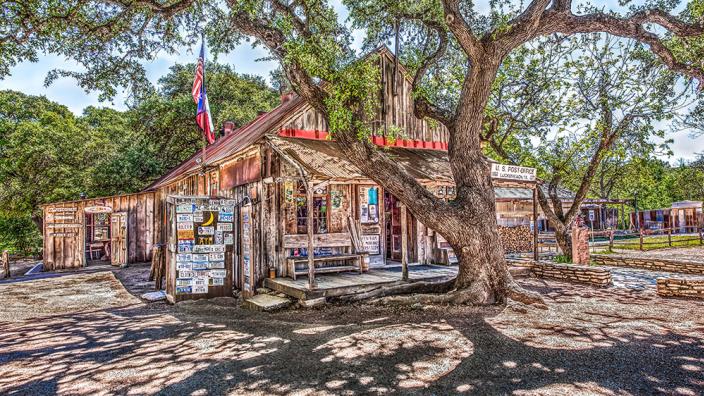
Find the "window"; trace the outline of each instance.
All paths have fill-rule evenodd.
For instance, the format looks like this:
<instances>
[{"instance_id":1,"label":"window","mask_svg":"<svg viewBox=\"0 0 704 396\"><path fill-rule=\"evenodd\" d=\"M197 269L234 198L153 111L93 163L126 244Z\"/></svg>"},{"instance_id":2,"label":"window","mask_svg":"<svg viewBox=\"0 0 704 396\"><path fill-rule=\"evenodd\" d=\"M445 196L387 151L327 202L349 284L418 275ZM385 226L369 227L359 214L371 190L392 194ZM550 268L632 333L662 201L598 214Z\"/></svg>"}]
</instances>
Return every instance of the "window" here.
<instances>
[{"instance_id":1,"label":"window","mask_svg":"<svg viewBox=\"0 0 704 396\"><path fill-rule=\"evenodd\" d=\"M314 191L313 206L313 229L314 233L319 234L328 233L329 195L326 187ZM295 192L294 197L296 205L296 230L298 234L307 234L307 218L308 214L307 209L305 186L300 181Z\"/></svg>"}]
</instances>

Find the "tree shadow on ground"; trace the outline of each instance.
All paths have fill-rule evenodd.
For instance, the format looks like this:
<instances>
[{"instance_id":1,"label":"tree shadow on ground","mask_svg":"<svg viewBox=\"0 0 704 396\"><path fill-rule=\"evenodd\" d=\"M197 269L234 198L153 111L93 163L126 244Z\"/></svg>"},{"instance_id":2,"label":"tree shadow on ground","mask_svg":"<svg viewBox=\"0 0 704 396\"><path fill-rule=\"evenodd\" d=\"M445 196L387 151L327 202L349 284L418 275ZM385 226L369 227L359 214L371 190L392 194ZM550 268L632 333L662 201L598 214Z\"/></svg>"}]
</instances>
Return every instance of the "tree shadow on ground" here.
<instances>
[{"instance_id":1,"label":"tree shadow on ground","mask_svg":"<svg viewBox=\"0 0 704 396\"><path fill-rule=\"evenodd\" d=\"M691 324L682 319L704 307L702 303L688 302L686 307L648 295L629 306L633 296L612 291L532 281L527 285L548 295L551 309L439 307L421 311L362 305L333 307L319 311L286 312L272 315L243 311L225 300L193 303L154 311L141 304L116 309L85 312L34 319L16 323L0 323L0 392L26 394L66 393L209 394L242 393L280 394L297 393L384 393L391 392L428 394L583 393L700 393L704 386L704 325L698 317Z\"/></svg>"}]
</instances>

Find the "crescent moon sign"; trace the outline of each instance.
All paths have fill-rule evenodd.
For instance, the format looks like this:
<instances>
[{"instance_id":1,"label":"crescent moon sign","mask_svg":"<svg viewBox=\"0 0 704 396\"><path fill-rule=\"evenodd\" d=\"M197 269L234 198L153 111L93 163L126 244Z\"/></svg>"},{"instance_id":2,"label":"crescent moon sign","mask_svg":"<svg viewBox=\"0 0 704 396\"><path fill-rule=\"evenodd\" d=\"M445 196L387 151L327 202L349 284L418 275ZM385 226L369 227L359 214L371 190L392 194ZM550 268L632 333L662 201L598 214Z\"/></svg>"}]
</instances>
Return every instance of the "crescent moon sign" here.
<instances>
[{"instance_id":1,"label":"crescent moon sign","mask_svg":"<svg viewBox=\"0 0 704 396\"><path fill-rule=\"evenodd\" d=\"M210 217L207 222L203 223L202 226L208 226L212 224L214 220L214 216L212 212L210 212Z\"/></svg>"}]
</instances>

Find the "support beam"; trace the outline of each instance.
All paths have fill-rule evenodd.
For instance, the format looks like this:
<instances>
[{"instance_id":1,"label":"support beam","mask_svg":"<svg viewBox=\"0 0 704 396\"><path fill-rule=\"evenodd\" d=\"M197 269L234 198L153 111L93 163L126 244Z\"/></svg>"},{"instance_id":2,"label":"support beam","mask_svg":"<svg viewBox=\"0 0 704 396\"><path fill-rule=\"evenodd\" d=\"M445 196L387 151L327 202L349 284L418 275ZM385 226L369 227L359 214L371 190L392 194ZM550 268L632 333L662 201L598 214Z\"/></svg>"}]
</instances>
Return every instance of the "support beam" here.
<instances>
[{"instance_id":1,"label":"support beam","mask_svg":"<svg viewBox=\"0 0 704 396\"><path fill-rule=\"evenodd\" d=\"M408 278L408 243L407 220L407 212L406 205L401 202L400 207L400 212L401 220L400 218L401 228L401 250L402 272L402 280L407 282Z\"/></svg>"},{"instance_id":2,"label":"support beam","mask_svg":"<svg viewBox=\"0 0 704 396\"><path fill-rule=\"evenodd\" d=\"M537 197L537 187L534 187L533 190L533 251L534 261L538 261L539 257L538 234L538 220Z\"/></svg>"},{"instance_id":3,"label":"support beam","mask_svg":"<svg viewBox=\"0 0 704 396\"><path fill-rule=\"evenodd\" d=\"M306 186L307 222L308 246L307 250L308 258L308 267L309 289L316 289L314 259L314 226L313 222L314 217L313 214L314 206L313 185L312 181L307 181Z\"/></svg>"}]
</instances>

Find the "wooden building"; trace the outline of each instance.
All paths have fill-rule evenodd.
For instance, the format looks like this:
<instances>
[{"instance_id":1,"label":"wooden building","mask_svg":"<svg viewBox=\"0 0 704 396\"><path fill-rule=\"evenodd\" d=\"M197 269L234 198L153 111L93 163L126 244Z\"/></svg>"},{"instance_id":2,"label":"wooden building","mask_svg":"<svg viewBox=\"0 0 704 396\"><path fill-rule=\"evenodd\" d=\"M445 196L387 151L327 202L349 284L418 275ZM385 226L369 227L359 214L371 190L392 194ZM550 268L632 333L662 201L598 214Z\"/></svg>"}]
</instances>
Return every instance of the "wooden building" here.
<instances>
[{"instance_id":1,"label":"wooden building","mask_svg":"<svg viewBox=\"0 0 704 396\"><path fill-rule=\"evenodd\" d=\"M687 233L696 232L697 228L704 226L704 222L703 205L702 201L681 201L677 202L673 202L670 208L652 209L640 210L629 215L632 228L639 229L647 229L651 230L670 229L676 233Z\"/></svg>"},{"instance_id":2,"label":"wooden building","mask_svg":"<svg viewBox=\"0 0 704 396\"><path fill-rule=\"evenodd\" d=\"M228 272L234 287L251 293L271 272L280 277L294 277L309 274L308 258L312 248L315 273L343 271L362 271L406 259L416 263L452 262L455 256L442 236L425 226L392 195L361 172L344 157L336 143L328 138L327 126L319 113L294 94L287 94L278 107L224 136L151 184L141 194L50 205L45 207L45 220L67 207L79 215L73 219L79 230L67 246L67 235L60 239L45 232L45 257L50 269L85 265L89 246L97 238L88 236L88 225L95 222L84 215L87 206L105 206L111 224L118 213L126 213L127 262L150 260L151 245L162 242L167 248L167 258L178 252L178 242L174 238L175 218L167 208L182 197L190 197L195 201L215 197L233 206L233 244L226 254L231 254L233 268ZM396 73L393 55L385 48L378 51L383 80L377 127L371 141L387 148L388 153L411 175L442 199L453 199L455 190L447 156L448 132L442 125L418 119L412 113L411 83L401 65ZM496 179L496 187L534 197L536 184L534 172L532 178L521 181ZM403 132L403 138L392 141L385 138L386 128L399 127ZM179 277L176 260L170 260L166 271L174 280ZM534 246L534 233L527 227L528 250ZM532 221L537 212L532 199ZM117 232L109 231L108 240Z\"/></svg>"},{"instance_id":3,"label":"wooden building","mask_svg":"<svg viewBox=\"0 0 704 396\"><path fill-rule=\"evenodd\" d=\"M118 266L151 260L152 248L158 239L162 222L160 217L161 206L156 203L154 192L141 193L56 203L43 206L43 262L45 270L52 270L76 268L86 266L89 261L107 260Z\"/></svg>"}]
</instances>

